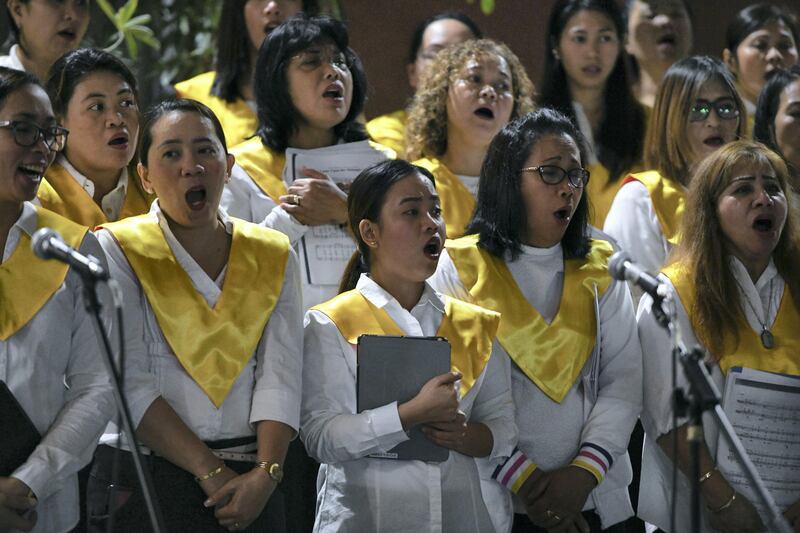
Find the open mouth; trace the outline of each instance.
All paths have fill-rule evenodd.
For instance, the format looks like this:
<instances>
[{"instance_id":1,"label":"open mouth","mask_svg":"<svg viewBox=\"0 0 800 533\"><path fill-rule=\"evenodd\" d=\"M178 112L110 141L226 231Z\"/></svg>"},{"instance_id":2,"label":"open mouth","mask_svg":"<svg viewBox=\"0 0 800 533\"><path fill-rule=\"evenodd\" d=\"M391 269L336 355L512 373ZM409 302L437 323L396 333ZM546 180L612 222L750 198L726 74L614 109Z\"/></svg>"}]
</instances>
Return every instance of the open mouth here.
<instances>
[{"instance_id":1,"label":"open mouth","mask_svg":"<svg viewBox=\"0 0 800 533\"><path fill-rule=\"evenodd\" d=\"M474 114L483 119L488 120L493 120L495 116L494 112L490 108L486 107L482 107L475 110Z\"/></svg>"},{"instance_id":2,"label":"open mouth","mask_svg":"<svg viewBox=\"0 0 800 533\"><path fill-rule=\"evenodd\" d=\"M268 35L276 28L277 28L279 24L272 22L267 24L263 27L264 34Z\"/></svg>"},{"instance_id":3,"label":"open mouth","mask_svg":"<svg viewBox=\"0 0 800 533\"><path fill-rule=\"evenodd\" d=\"M323 98L339 99L343 98L343 90L340 86L336 85L332 85L327 88L323 94Z\"/></svg>"},{"instance_id":4,"label":"open mouth","mask_svg":"<svg viewBox=\"0 0 800 533\"><path fill-rule=\"evenodd\" d=\"M185 194L185 198L187 203L191 209L196 210L202 209L205 205L206 201L206 190L204 186L195 186L188 190Z\"/></svg>"},{"instance_id":5,"label":"open mouth","mask_svg":"<svg viewBox=\"0 0 800 533\"><path fill-rule=\"evenodd\" d=\"M108 143L110 146L122 148L126 148L128 144L129 138L127 134L121 133L114 136Z\"/></svg>"},{"instance_id":6,"label":"open mouth","mask_svg":"<svg viewBox=\"0 0 800 533\"><path fill-rule=\"evenodd\" d=\"M582 68L583 72L589 75L596 75L600 73L601 73L601 68L598 66L594 65L590 65Z\"/></svg>"},{"instance_id":7,"label":"open mouth","mask_svg":"<svg viewBox=\"0 0 800 533\"><path fill-rule=\"evenodd\" d=\"M66 29L58 32L57 35L67 40L75 40L77 36L76 32L72 30Z\"/></svg>"},{"instance_id":8,"label":"open mouth","mask_svg":"<svg viewBox=\"0 0 800 533\"><path fill-rule=\"evenodd\" d=\"M657 45L664 45L675 46L676 42L676 39L674 34L665 34L657 40Z\"/></svg>"},{"instance_id":9,"label":"open mouth","mask_svg":"<svg viewBox=\"0 0 800 533\"><path fill-rule=\"evenodd\" d=\"M703 142L705 145L716 148L722 146L725 142L723 138L719 136L711 136L713 137L706 138Z\"/></svg>"},{"instance_id":10,"label":"open mouth","mask_svg":"<svg viewBox=\"0 0 800 533\"><path fill-rule=\"evenodd\" d=\"M437 234L427 242L423 248L424 255L430 259L437 260L441 254L442 246L442 242L439 236Z\"/></svg>"},{"instance_id":11,"label":"open mouth","mask_svg":"<svg viewBox=\"0 0 800 533\"><path fill-rule=\"evenodd\" d=\"M769 217L760 217L755 219L752 225L753 229L761 233L767 233L771 232L774 226L773 220Z\"/></svg>"},{"instance_id":12,"label":"open mouth","mask_svg":"<svg viewBox=\"0 0 800 533\"><path fill-rule=\"evenodd\" d=\"M558 221L563 222L569 222L571 218L572 213L572 209L569 207L564 207L554 212L554 216Z\"/></svg>"},{"instance_id":13,"label":"open mouth","mask_svg":"<svg viewBox=\"0 0 800 533\"><path fill-rule=\"evenodd\" d=\"M43 175L45 171L45 166L41 165L33 164L26 164L18 166L19 172L27 177L32 181L37 182L41 180Z\"/></svg>"}]
</instances>

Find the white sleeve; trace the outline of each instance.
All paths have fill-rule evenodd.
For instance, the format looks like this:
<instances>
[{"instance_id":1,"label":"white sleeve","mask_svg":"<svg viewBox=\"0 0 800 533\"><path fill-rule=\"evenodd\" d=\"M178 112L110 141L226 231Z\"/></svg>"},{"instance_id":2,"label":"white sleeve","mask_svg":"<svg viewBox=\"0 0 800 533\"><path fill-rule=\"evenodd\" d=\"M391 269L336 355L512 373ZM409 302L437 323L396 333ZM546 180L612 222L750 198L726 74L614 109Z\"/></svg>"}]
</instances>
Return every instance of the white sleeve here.
<instances>
[{"instance_id":1,"label":"white sleeve","mask_svg":"<svg viewBox=\"0 0 800 533\"><path fill-rule=\"evenodd\" d=\"M397 402L356 414L356 395L355 350L340 334L335 324L322 312L311 310L305 315L303 385L301 424L301 436L309 455L322 463L334 463L358 459L377 452L386 452L408 438L402 427Z\"/></svg>"},{"instance_id":2,"label":"white sleeve","mask_svg":"<svg viewBox=\"0 0 800 533\"><path fill-rule=\"evenodd\" d=\"M629 253L634 261L640 265L647 271L655 273L659 271L665 263L669 246L662 232L661 227L654 210L647 188L637 180L623 185L615 197L605 221L603 231L615 239L619 248Z\"/></svg>"},{"instance_id":3,"label":"white sleeve","mask_svg":"<svg viewBox=\"0 0 800 533\"><path fill-rule=\"evenodd\" d=\"M457 269L452 260L449 256L445 248L441 254L435 273L427 280L433 289L441 293L466 302L472 302L472 297L460 279Z\"/></svg>"},{"instance_id":4,"label":"white sleeve","mask_svg":"<svg viewBox=\"0 0 800 533\"><path fill-rule=\"evenodd\" d=\"M279 205L275 205L263 220L262 225L280 232L288 236L292 245L296 244L310 228L310 226L303 225Z\"/></svg>"},{"instance_id":5,"label":"white sleeve","mask_svg":"<svg viewBox=\"0 0 800 533\"><path fill-rule=\"evenodd\" d=\"M155 376L150 373L149 355L145 343L144 326L145 318L146 298L137 277L130 266L123 252L112 235L106 230L97 231L97 237L108 258L110 274L120 286L123 298L123 322L125 349L125 373L124 392L130 412L132 428L137 428L150 404L161 395Z\"/></svg>"},{"instance_id":6,"label":"white sleeve","mask_svg":"<svg viewBox=\"0 0 800 533\"><path fill-rule=\"evenodd\" d=\"M298 431L300 419L301 387L303 361L302 300L297 255L290 248L284 276L284 280L279 299L268 321L258 345L256 354L257 360L254 390L250 418L251 424L263 420L272 420L284 423Z\"/></svg>"},{"instance_id":7,"label":"white sleeve","mask_svg":"<svg viewBox=\"0 0 800 533\"><path fill-rule=\"evenodd\" d=\"M241 166L234 164L229 181L224 187L220 204L228 215L251 222L258 223L262 222L276 205L271 198L261 190Z\"/></svg>"},{"instance_id":8,"label":"white sleeve","mask_svg":"<svg viewBox=\"0 0 800 533\"><path fill-rule=\"evenodd\" d=\"M511 392L510 359L499 343L495 340L493 344L491 357L486 366L484 380L474 402L469 421L484 423L491 432L493 437L493 448L487 459L503 461L512 454L518 438L518 429L515 422L515 413L513 399Z\"/></svg>"},{"instance_id":9,"label":"white sleeve","mask_svg":"<svg viewBox=\"0 0 800 533\"><path fill-rule=\"evenodd\" d=\"M642 356L631 299L627 285L623 282L613 281L600 302L601 341L600 362L598 381L598 397L584 425L581 437L582 443L589 443L602 447L615 459L626 452L631 433L642 407Z\"/></svg>"},{"instance_id":10,"label":"white sleeve","mask_svg":"<svg viewBox=\"0 0 800 533\"><path fill-rule=\"evenodd\" d=\"M70 269L66 283L73 296L74 307L72 317L62 317L72 322L69 357L64 377L66 388L63 405L56 419L43 436L41 441L25 462L12 475L22 481L32 490L38 499L42 500L63 487L64 480L75 473L90 461L101 433L115 412L115 407L110 379L106 369L91 317L84 308L83 287L76 273ZM80 248L81 253L93 255L105 265L105 256L92 233L87 233ZM104 314L101 318L107 330L114 332L113 319L109 316L111 307L104 304Z\"/></svg>"}]
</instances>

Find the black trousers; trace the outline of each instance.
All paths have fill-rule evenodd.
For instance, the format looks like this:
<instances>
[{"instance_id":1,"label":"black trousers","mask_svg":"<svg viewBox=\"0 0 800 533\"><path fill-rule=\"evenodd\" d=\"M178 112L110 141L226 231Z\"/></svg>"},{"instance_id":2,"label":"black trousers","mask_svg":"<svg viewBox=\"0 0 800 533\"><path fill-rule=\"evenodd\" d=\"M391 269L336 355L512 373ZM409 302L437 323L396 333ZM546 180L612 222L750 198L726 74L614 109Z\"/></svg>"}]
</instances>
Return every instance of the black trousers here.
<instances>
[{"instance_id":1,"label":"black trousers","mask_svg":"<svg viewBox=\"0 0 800 533\"><path fill-rule=\"evenodd\" d=\"M602 529L599 516L593 511L587 511L582 513L589 526L592 533L599 533L603 532L610 533L626 533L625 523L616 524L606 529ZM536 526L530 520L527 515L516 513L514 519L511 533L547 533L547 529Z\"/></svg>"},{"instance_id":2,"label":"black trousers","mask_svg":"<svg viewBox=\"0 0 800 533\"><path fill-rule=\"evenodd\" d=\"M105 533L110 511L114 507L114 532L151 532L147 510L138 482L131 453L120 450L119 473L114 494L114 502L110 505L111 483L111 473L115 448L101 445L97 449L87 488L87 511L88 531L95 533ZM168 532L183 532L214 533L228 530L219 525L214 515L214 509L202 506L206 496L191 474L177 467L165 459L155 456L143 456L144 465L151 473L158 503ZM286 533L286 529L283 493L279 484L261 514L245 531ZM245 462L226 461L226 465L237 473L244 473L253 468L253 464Z\"/></svg>"}]
</instances>

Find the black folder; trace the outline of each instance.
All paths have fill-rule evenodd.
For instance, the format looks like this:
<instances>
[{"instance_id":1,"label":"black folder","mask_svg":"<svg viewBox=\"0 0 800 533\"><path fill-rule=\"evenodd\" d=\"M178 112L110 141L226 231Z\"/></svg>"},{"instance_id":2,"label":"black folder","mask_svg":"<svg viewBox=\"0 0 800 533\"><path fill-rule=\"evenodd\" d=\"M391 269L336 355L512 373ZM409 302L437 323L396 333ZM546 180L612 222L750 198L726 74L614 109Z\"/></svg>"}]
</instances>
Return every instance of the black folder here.
<instances>
[{"instance_id":1,"label":"black folder","mask_svg":"<svg viewBox=\"0 0 800 533\"><path fill-rule=\"evenodd\" d=\"M451 371L451 348L448 341L441 337L414 337L363 335L358 338L357 353L357 412L380 407L396 401L401 404L415 397L425 383L435 376ZM449 458L449 450L435 444L425 436L418 425L409 432L410 440L401 443L385 453L373 454L369 457L405 460L421 460L431 462L443 462Z\"/></svg>"},{"instance_id":2,"label":"black folder","mask_svg":"<svg viewBox=\"0 0 800 533\"><path fill-rule=\"evenodd\" d=\"M0 476L8 477L27 460L41 440L40 434L5 382L0 381Z\"/></svg>"}]
</instances>

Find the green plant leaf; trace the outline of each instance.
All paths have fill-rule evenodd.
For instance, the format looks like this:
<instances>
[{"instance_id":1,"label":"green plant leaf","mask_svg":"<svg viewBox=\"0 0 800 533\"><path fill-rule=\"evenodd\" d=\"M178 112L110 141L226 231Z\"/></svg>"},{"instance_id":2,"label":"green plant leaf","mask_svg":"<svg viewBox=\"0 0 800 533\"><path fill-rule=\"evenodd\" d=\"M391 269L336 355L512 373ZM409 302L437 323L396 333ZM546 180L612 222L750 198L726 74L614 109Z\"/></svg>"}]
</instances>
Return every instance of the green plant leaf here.
<instances>
[{"instance_id":1,"label":"green plant leaf","mask_svg":"<svg viewBox=\"0 0 800 533\"><path fill-rule=\"evenodd\" d=\"M129 0L120 8L119 13L120 18L123 23L131 19L138 6L138 0Z\"/></svg>"},{"instance_id":2,"label":"green plant leaf","mask_svg":"<svg viewBox=\"0 0 800 533\"><path fill-rule=\"evenodd\" d=\"M491 15L495 8L495 0L481 0L480 5L481 10L484 15Z\"/></svg>"},{"instance_id":3,"label":"green plant leaf","mask_svg":"<svg viewBox=\"0 0 800 533\"><path fill-rule=\"evenodd\" d=\"M113 9L108 0L97 0L97 3L106 16L113 22L114 22L116 27L115 18L115 14Z\"/></svg>"}]
</instances>

